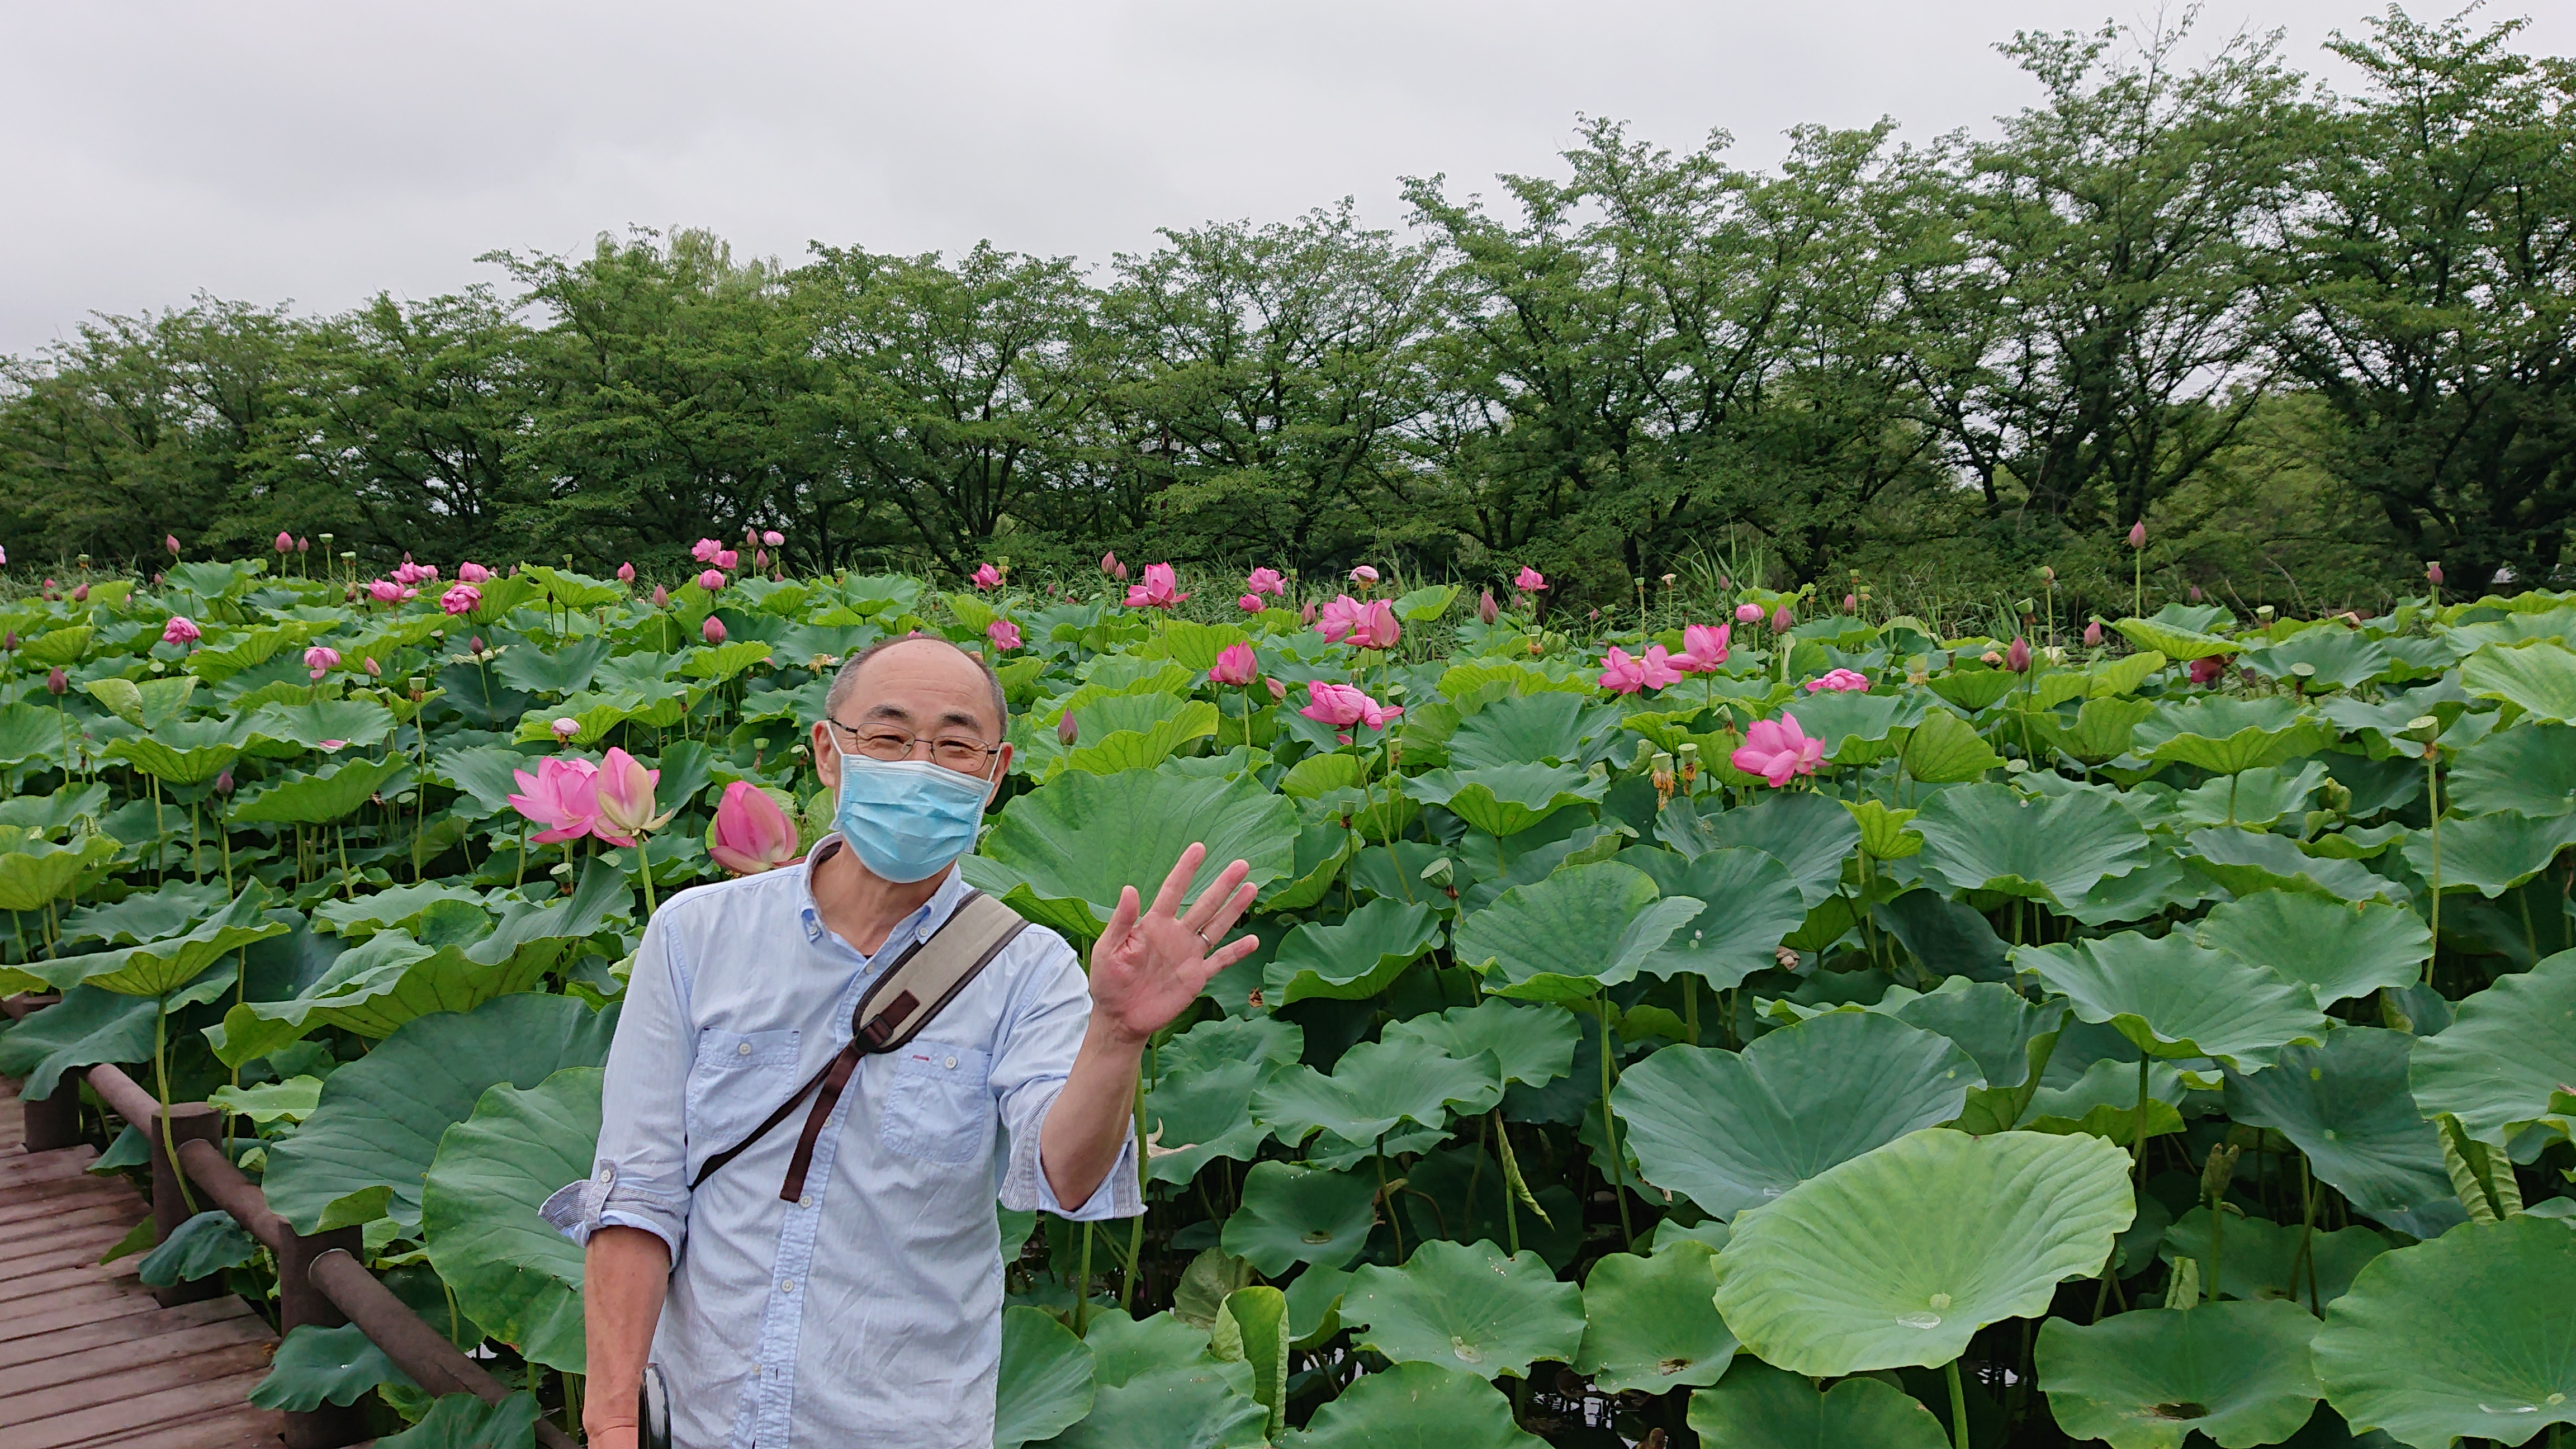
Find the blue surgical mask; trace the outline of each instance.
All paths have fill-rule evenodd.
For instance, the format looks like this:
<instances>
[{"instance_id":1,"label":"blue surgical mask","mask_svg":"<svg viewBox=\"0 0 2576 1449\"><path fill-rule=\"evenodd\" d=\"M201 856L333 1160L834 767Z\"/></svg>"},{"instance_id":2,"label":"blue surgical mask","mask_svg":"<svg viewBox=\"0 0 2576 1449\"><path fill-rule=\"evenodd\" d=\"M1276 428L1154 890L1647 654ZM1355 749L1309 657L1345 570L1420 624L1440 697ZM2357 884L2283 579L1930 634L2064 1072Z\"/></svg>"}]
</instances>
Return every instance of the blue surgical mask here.
<instances>
[{"instance_id":1,"label":"blue surgical mask","mask_svg":"<svg viewBox=\"0 0 2576 1449\"><path fill-rule=\"evenodd\" d=\"M920 881L939 873L972 848L991 789L990 782L928 761L880 761L842 750L835 827L872 874L899 884Z\"/></svg>"}]
</instances>

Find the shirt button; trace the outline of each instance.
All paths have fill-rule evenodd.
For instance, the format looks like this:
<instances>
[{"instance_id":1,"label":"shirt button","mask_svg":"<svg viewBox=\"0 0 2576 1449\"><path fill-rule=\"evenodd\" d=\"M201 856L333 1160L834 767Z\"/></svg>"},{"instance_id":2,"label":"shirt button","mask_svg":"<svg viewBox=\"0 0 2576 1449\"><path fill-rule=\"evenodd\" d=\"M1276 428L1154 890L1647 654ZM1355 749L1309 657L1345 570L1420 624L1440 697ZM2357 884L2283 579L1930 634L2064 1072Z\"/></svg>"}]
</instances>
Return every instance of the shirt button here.
<instances>
[{"instance_id":1,"label":"shirt button","mask_svg":"<svg viewBox=\"0 0 2576 1449\"><path fill-rule=\"evenodd\" d=\"M946 1069L953 1070L957 1067L958 1062L956 1057L950 1056L945 1059L945 1065Z\"/></svg>"},{"instance_id":2,"label":"shirt button","mask_svg":"<svg viewBox=\"0 0 2576 1449\"><path fill-rule=\"evenodd\" d=\"M782 1280L781 1287L781 1292L792 1294L796 1288L796 1281L792 1279Z\"/></svg>"},{"instance_id":3,"label":"shirt button","mask_svg":"<svg viewBox=\"0 0 2576 1449\"><path fill-rule=\"evenodd\" d=\"M800 1198L797 1205L801 1208L811 1208L815 1206L816 1200L813 1194L809 1192Z\"/></svg>"},{"instance_id":4,"label":"shirt button","mask_svg":"<svg viewBox=\"0 0 2576 1449\"><path fill-rule=\"evenodd\" d=\"M753 1050L752 1044L746 1041L738 1044L738 1054L745 1056L752 1054Z\"/></svg>"}]
</instances>

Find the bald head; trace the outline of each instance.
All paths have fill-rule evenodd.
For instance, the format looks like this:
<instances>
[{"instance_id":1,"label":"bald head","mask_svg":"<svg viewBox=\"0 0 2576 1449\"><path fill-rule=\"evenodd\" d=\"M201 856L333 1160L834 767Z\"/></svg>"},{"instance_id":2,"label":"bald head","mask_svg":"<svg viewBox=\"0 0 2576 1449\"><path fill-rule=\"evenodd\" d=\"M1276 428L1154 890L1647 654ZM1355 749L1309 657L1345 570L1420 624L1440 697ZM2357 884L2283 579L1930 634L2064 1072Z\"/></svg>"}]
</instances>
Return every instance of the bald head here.
<instances>
[{"instance_id":1,"label":"bald head","mask_svg":"<svg viewBox=\"0 0 2576 1449\"><path fill-rule=\"evenodd\" d=\"M839 669L827 694L825 712L830 718L854 726L868 717L890 719L918 733L936 732L942 725L967 727L990 742L1000 742L1007 730L1007 702L1002 683L984 658L935 635L914 634L878 641L855 654Z\"/></svg>"}]
</instances>

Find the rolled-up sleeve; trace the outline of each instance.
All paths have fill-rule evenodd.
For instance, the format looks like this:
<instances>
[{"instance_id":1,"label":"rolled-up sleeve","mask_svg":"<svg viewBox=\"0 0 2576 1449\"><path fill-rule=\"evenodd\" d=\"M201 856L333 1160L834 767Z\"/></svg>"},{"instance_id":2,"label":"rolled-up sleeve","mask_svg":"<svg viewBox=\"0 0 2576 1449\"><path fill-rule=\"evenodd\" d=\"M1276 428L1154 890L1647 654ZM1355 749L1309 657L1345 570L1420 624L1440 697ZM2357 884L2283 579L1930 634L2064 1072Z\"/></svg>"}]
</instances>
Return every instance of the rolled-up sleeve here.
<instances>
[{"instance_id":1,"label":"rolled-up sleeve","mask_svg":"<svg viewBox=\"0 0 2576 1449\"><path fill-rule=\"evenodd\" d=\"M1002 1204L1013 1211L1041 1211L1079 1222L1134 1217L1143 1211L1139 1187L1132 1121L1119 1157L1090 1199L1071 1209L1057 1201L1040 1160L1043 1123L1067 1080L1087 1028L1090 1011L1089 985L1071 948L1054 932L1032 927L1011 949L1044 951L1047 959L1028 974L1028 983L1006 1020L990 1078L1010 1144L997 1193Z\"/></svg>"},{"instance_id":2,"label":"rolled-up sleeve","mask_svg":"<svg viewBox=\"0 0 2576 1449\"><path fill-rule=\"evenodd\" d=\"M566 1187L546 1203L546 1217L575 1241L583 1243L600 1226L626 1226L650 1231L662 1238L676 1264L685 1240L691 1199L686 1179L685 1088L694 1063L695 1033L688 1027L688 980L682 945L674 940L673 913L666 908L651 921L639 948L604 1073L602 1125L590 1179Z\"/></svg>"}]
</instances>

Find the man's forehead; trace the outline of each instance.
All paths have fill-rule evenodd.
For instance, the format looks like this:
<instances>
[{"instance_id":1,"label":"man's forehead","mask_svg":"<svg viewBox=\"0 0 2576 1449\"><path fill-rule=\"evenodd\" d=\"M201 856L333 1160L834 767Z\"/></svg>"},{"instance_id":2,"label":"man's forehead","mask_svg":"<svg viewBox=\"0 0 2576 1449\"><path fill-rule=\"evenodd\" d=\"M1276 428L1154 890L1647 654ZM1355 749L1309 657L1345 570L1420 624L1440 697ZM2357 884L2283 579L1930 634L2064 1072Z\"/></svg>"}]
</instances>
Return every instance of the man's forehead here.
<instances>
[{"instance_id":1,"label":"man's forehead","mask_svg":"<svg viewBox=\"0 0 2576 1449\"><path fill-rule=\"evenodd\" d=\"M990 710L990 691L980 666L963 651L945 641L925 638L904 640L883 648L863 662L852 682L853 712L874 716L961 713L981 724Z\"/></svg>"}]
</instances>

